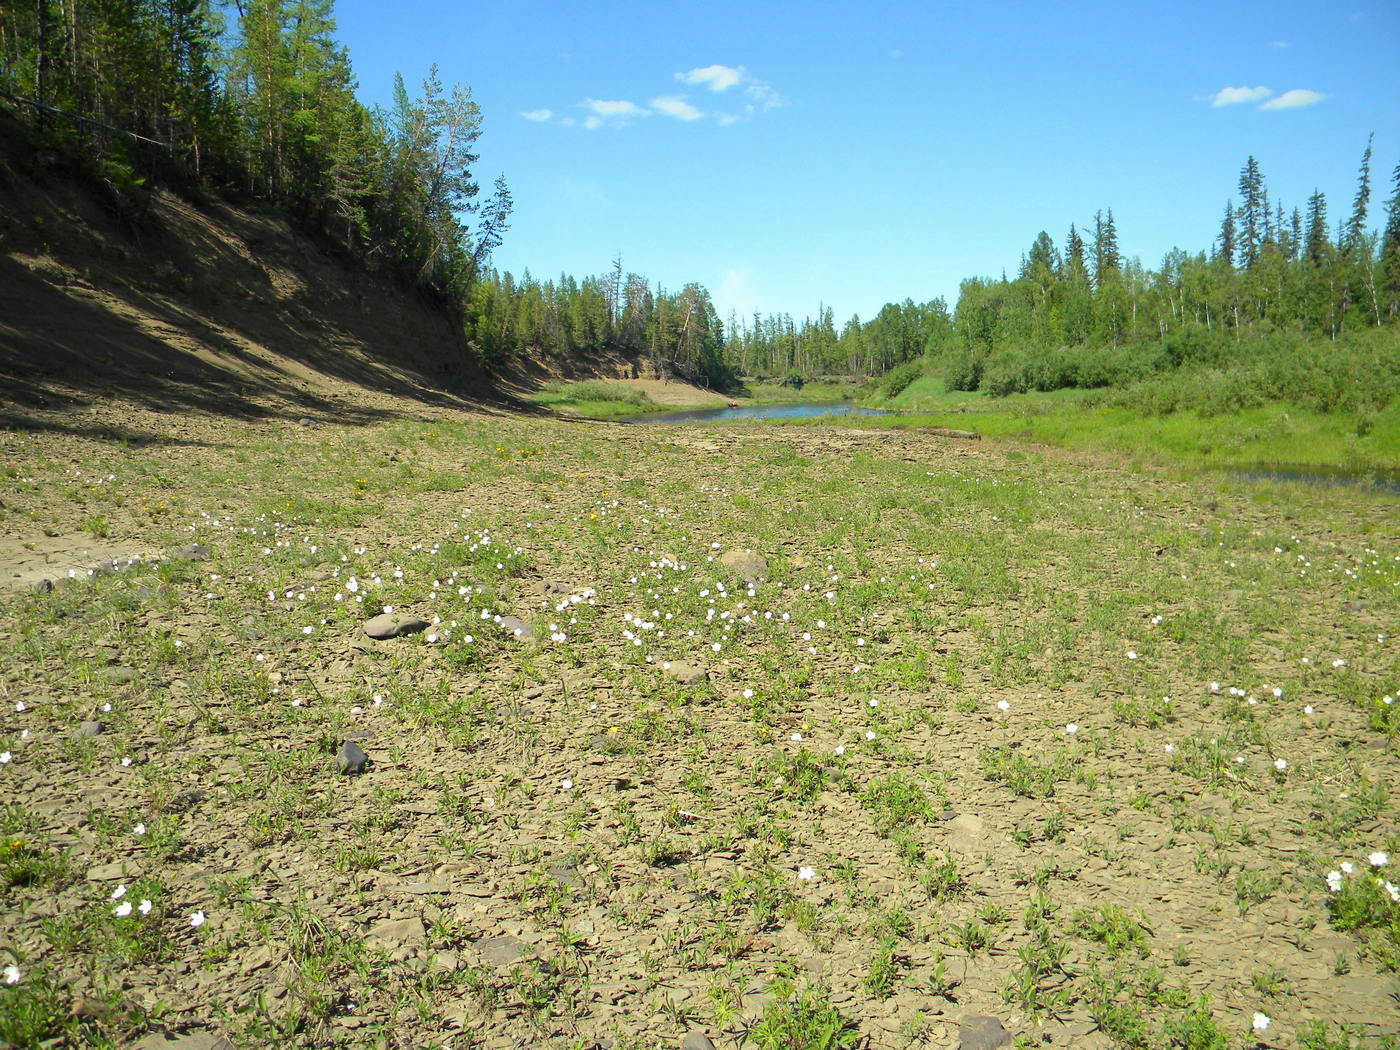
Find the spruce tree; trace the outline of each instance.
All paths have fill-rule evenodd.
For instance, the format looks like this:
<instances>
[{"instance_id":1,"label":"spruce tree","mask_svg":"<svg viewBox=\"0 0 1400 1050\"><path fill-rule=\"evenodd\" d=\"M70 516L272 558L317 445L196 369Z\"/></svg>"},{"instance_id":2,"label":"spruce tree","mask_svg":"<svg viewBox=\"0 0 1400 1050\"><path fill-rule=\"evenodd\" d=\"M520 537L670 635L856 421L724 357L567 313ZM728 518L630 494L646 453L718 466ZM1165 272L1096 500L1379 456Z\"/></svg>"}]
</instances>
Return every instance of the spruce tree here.
<instances>
[{"instance_id":1,"label":"spruce tree","mask_svg":"<svg viewBox=\"0 0 1400 1050\"><path fill-rule=\"evenodd\" d=\"M1304 253L1308 262L1316 266L1321 265L1326 257L1330 244L1328 235L1327 206L1325 195L1318 189L1308 199Z\"/></svg>"},{"instance_id":2,"label":"spruce tree","mask_svg":"<svg viewBox=\"0 0 1400 1050\"><path fill-rule=\"evenodd\" d=\"M1227 270L1233 270L1235 262L1236 238L1235 212L1233 206L1233 202L1228 200L1221 226L1221 230L1217 240L1217 251L1216 258L1221 261Z\"/></svg>"},{"instance_id":3,"label":"spruce tree","mask_svg":"<svg viewBox=\"0 0 1400 1050\"><path fill-rule=\"evenodd\" d=\"M1370 193L1370 166L1374 134L1372 132L1363 155L1358 176L1358 189L1354 199L1352 212L1345 227L1341 247L1346 254L1353 255L1364 247L1365 229Z\"/></svg>"},{"instance_id":4,"label":"spruce tree","mask_svg":"<svg viewBox=\"0 0 1400 1050\"><path fill-rule=\"evenodd\" d=\"M1263 177L1256 159L1251 154L1241 172L1239 182L1241 201L1237 216L1238 226L1238 251L1240 264L1243 269L1251 269L1258 260L1261 247L1269 220L1268 202Z\"/></svg>"},{"instance_id":5,"label":"spruce tree","mask_svg":"<svg viewBox=\"0 0 1400 1050\"><path fill-rule=\"evenodd\" d=\"M1106 215L1102 212L1095 214L1095 237L1093 253L1095 288L1101 288L1108 279L1120 269L1120 263L1116 228L1112 211L1108 209Z\"/></svg>"},{"instance_id":6,"label":"spruce tree","mask_svg":"<svg viewBox=\"0 0 1400 1050\"><path fill-rule=\"evenodd\" d=\"M1392 177L1392 194L1387 204L1387 221L1381 239L1381 287L1385 317L1394 318L1400 314L1400 163L1397 164Z\"/></svg>"}]
</instances>

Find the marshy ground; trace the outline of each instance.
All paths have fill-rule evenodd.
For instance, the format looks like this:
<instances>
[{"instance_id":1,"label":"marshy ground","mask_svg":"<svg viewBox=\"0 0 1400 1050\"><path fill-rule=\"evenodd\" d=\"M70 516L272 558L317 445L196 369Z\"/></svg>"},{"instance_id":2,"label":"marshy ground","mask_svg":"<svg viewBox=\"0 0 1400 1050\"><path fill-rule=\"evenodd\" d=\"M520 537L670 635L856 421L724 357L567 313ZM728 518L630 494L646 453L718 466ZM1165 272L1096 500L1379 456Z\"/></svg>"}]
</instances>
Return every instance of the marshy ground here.
<instances>
[{"instance_id":1,"label":"marshy ground","mask_svg":"<svg viewBox=\"0 0 1400 1050\"><path fill-rule=\"evenodd\" d=\"M1400 659L1400 538L1393 493L1172 477L1036 447L950 441L926 433L807 427L652 428L417 409L363 425L142 414L0 433L0 529L11 588L0 599L0 895L0 1043L127 1046L155 1032L221 1032L236 1046L673 1047L697 1031L719 1046L959 1046L968 1018L993 1017L1022 1045L1343 1048L1400 1034L1400 802ZM360 626L386 606L429 622L426 631L374 642ZM10 573L69 549L51 591ZM359 776L341 773L336 752L349 739L370 757ZM133 567L87 575L90 560L143 554ZM722 556L752 550L763 569L730 569Z\"/></svg>"}]
</instances>

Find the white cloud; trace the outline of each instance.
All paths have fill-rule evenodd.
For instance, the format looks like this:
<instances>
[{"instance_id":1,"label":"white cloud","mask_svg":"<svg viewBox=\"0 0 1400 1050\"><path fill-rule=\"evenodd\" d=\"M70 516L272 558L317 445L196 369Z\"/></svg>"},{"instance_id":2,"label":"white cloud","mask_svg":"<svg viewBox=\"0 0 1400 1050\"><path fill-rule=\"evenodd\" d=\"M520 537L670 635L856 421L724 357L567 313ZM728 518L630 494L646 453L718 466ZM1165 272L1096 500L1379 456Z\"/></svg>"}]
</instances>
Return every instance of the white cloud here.
<instances>
[{"instance_id":1,"label":"white cloud","mask_svg":"<svg viewBox=\"0 0 1400 1050\"><path fill-rule=\"evenodd\" d=\"M698 67L687 72L674 74L677 80L690 85L702 85L716 92L724 91L744 81L747 73L743 67L730 67L718 64L713 64L705 67Z\"/></svg>"},{"instance_id":2,"label":"white cloud","mask_svg":"<svg viewBox=\"0 0 1400 1050\"><path fill-rule=\"evenodd\" d=\"M1312 105L1328 99L1331 95L1306 89L1292 89L1266 102L1258 108L1266 110L1274 110L1298 108Z\"/></svg>"},{"instance_id":3,"label":"white cloud","mask_svg":"<svg viewBox=\"0 0 1400 1050\"><path fill-rule=\"evenodd\" d=\"M663 96L651 100L650 105L656 112L684 121L695 121L703 116L702 111L685 101L683 96Z\"/></svg>"},{"instance_id":4,"label":"white cloud","mask_svg":"<svg viewBox=\"0 0 1400 1050\"><path fill-rule=\"evenodd\" d=\"M1260 86L1256 87L1226 87L1211 96L1206 96L1210 101L1213 108L1217 108L1230 105L1258 101L1269 97L1274 92L1270 88Z\"/></svg>"},{"instance_id":5,"label":"white cloud","mask_svg":"<svg viewBox=\"0 0 1400 1050\"><path fill-rule=\"evenodd\" d=\"M551 119L553 115L553 111L547 108L542 108L524 112L521 114L525 119L536 122L545 122Z\"/></svg>"},{"instance_id":6,"label":"white cloud","mask_svg":"<svg viewBox=\"0 0 1400 1050\"><path fill-rule=\"evenodd\" d=\"M587 99L582 105L590 114L583 122L584 128L593 129L607 125L614 126L623 126L630 123L634 120L649 115L647 110L628 100L605 100Z\"/></svg>"}]
</instances>

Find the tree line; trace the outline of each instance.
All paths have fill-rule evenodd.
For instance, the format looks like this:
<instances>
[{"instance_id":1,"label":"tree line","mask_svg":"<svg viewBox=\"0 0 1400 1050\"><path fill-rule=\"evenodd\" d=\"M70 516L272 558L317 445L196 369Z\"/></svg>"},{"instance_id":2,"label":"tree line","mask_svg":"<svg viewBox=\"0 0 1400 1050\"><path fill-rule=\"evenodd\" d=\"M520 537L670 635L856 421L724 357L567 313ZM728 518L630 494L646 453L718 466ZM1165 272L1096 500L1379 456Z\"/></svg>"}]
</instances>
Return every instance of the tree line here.
<instances>
[{"instance_id":1,"label":"tree line","mask_svg":"<svg viewBox=\"0 0 1400 1050\"><path fill-rule=\"evenodd\" d=\"M37 143L75 161L125 214L137 216L155 186L264 201L333 248L432 294L458 317L468 349L489 367L522 357L614 351L650 359L655 367L723 387L739 376L883 375L911 361L946 358L953 386L994 390L1112 384L1142 347L1182 346L1204 331L1212 341L1272 330L1334 340L1354 330L1392 325L1400 315L1400 165L1393 174L1381 229L1370 228L1372 143L1367 143L1350 209L1334 225L1321 190L1292 210L1271 197L1257 159L1248 157L1209 251L1171 250L1154 271L1121 256L1113 211L1099 211L1083 231L1073 223L1059 246L1044 230L1033 240L1014 277L966 279L951 312L945 301L887 303L873 318L837 324L829 307L799 321L785 313L719 319L707 289L693 282L670 292L615 263L603 275L542 281L489 269L489 258L507 230L514 202L503 178L483 200L473 170L483 117L466 86L445 87L432 67L415 93L398 76L388 109L360 104L348 53L336 40L331 0L33 0L0 6L0 107L30 129Z\"/></svg>"},{"instance_id":2,"label":"tree line","mask_svg":"<svg viewBox=\"0 0 1400 1050\"><path fill-rule=\"evenodd\" d=\"M360 104L349 56L335 39L331 0L239 0L230 6L202 0L34 0L0 6L0 105L31 130L38 146L74 161L104 189L111 203L136 221L155 186L255 199L281 209L301 227L369 265L460 303L507 227L513 201L503 178L484 201L472 173L482 116L467 87L444 88L434 66L413 95L399 76L389 110Z\"/></svg>"}]
</instances>

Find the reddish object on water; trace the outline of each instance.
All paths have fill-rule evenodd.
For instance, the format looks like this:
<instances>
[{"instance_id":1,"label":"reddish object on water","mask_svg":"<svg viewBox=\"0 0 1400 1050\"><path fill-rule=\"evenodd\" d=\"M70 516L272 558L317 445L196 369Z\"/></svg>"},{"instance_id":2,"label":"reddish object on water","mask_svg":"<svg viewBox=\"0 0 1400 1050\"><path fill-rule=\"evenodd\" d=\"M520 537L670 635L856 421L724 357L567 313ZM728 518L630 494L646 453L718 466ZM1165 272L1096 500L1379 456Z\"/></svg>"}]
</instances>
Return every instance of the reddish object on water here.
<instances>
[{"instance_id":1,"label":"reddish object on water","mask_svg":"<svg viewBox=\"0 0 1400 1050\"><path fill-rule=\"evenodd\" d=\"M727 403L729 408L735 408L739 407L739 403L735 400L731 400Z\"/></svg>"}]
</instances>

